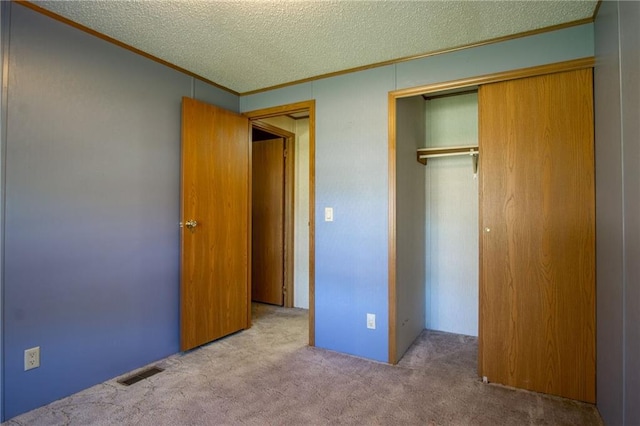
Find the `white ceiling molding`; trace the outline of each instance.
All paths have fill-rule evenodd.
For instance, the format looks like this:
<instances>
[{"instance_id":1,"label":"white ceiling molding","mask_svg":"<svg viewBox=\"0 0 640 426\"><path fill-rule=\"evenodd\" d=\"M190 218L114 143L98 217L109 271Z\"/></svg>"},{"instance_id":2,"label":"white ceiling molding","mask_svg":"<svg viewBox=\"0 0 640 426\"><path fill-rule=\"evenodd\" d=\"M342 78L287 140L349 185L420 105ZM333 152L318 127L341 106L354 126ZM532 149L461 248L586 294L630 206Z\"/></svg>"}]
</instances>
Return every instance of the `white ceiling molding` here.
<instances>
[{"instance_id":1,"label":"white ceiling molding","mask_svg":"<svg viewBox=\"0 0 640 426\"><path fill-rule=\"evenodd\" d=\"M348 0L300 1L277 0L267 1L135 0L130 1L104 0L34 1L36 5L237 92L243 93L357 67L474 44L493 39L591 18L597 6L597 0L577 1L355 1Z\"/></svg>"}]
</instances>

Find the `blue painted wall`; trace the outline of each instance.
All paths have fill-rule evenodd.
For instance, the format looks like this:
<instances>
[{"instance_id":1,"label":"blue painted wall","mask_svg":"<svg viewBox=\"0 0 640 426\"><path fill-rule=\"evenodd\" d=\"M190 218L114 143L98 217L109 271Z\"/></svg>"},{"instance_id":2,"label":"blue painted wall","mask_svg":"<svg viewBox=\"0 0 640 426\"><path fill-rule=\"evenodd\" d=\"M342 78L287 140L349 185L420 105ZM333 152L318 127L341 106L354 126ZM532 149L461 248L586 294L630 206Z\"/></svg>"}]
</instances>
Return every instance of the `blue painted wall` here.
<instances>
[{"instance_id":1,"label":"blue painted wall","mask_svg":"<svg viewBox=\"0 0 640 426\"><path fill-rule=\"evenodd\" d=\"M277 105L284 105L309 100L314 98L313 94L314 82L308 82L300 84L285 87L275 91L263 92L248 96L244 96L240 98L240 108L243 112L256 110L266 108Z\"/></svg>"},{"instance_id":2,"label":"blue painted wall","mask_svg":"<svg viewBox=\"0 0 640 426\"><path fill-rule=\"evenodd\" d=\"M178 351L179 271L178 261L180 97L191 95L226 108L245 111L316 98L316 341L318 346L383 361L388 357L387 242L387 92L400 88L593 55L593 27L589 25L317 81L239 98L45 17L16 4L11 4L11 35L7 115L6 162L5 271L3 286L4 414L8 418ZM23 350L38 345L42 347L42 367L23 372ZM322 222L324 206L335 207L335 222ZM365 313L377 314L377 330L367 330Z\"/></svg>"},{"instance_id":3,"label":"blue painted wall","mask_svg":"<svg viewBox=\"0 0 640 426\"><path fill-rule=\"evenodd\" d=\"M605 422L612 425L640 425L640 312L638 305L640 298L640 215L640 120L640 29L637 24L640 20L640 3L607 1L602 3L595 25L595 46L597 61L594 75L595 121L597 252L597 406Z\"/></svg>"},{"instance_id":4,"label":"blue painted wall","mask_svg":"<svg viewBox=\"0 0 640 426\"><path fill-rule=\"evenodd\" d=\"M194 96L236 111L239 106L239 98L18 5L11 4L6 166L5 260L3 314L5 415L6 419L179 351L179 249L180 109L182 96ZM41 368L23 372L23 351L36 345L41 347Z\"/></svg>"},{"instance_id":5,"label":"blue painted wall","mask_svg":"<svg viewBox=\"0 0 640 426\"><path fill-rule=\"evenodd\" d=\"M383 361L388 359L388 253L387 222L388 196L387 113L388 91L574 59L593 56L593 24L588 24L533 36L416 60L241 97L240 106L242 112L311 99L316 99L316 281L315 285L316 307L316 344L321 347ZM376 313L377 330L366 329L366 313ZM334 207L335 222L324 222L324 207Z\"/></svg>"},{"instance_id":6,"label":"blue painted wall","mask_svg":"<svg viewBox=\"0 0 640 426\"><path fill-rule=\"evenodd\" d=\"M387 93L394 88L394 68L389 66L314 82L314 96L316 100L316 155L316 278L315 282L316 320L316 345L322 347L386 362L388 353L387 240L387 119ZM366 328L366 313L376 314L376 330ZM334 207L334 222L323 222L325 207Z\"/></svg>"},{"instance_id":7,"label":"blue painted wall","mask_svg":"<svg viewBox=\"0 0 640 426\"><path fill-rule=\"evenodd\" d=\"M0 197L0 422L4 419L4 341L3 337L4 311L4 286L3 281L4 261L4 197ZM5 115L6 107L6 98L7 92L3 83L0 87L0 189L4 195L5 181L5 165L6 133ZM0 81L4 81L6 50L8 47L9 33L9 8L11 3L7 2L0 2Z\"/></svg>"},{"instance_id":8,"label":"blue painted wall","mask_svg":"<svg viewBox=\"0 0 640 426\"><path fill-rule=\"evenodd\" d=\"M412 87L448 81L505 71L594 56L593 41L593 24L586 24L565 29L478 47L401 63L397 64L397 89Z\"/></svg>"}]
</instances>

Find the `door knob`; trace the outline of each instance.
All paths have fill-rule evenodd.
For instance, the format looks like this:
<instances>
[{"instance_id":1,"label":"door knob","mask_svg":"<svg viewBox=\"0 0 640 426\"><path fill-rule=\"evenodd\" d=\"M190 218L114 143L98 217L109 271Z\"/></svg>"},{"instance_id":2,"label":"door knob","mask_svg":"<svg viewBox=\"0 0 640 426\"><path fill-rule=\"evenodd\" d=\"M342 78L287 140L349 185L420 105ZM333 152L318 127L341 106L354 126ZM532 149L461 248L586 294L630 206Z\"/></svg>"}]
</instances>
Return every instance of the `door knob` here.
<instances>
[{"instance_id":1,"label":"door knob","mask_svg":"<svg viewBox=\"0 0 640 426\"><path fill-rule=\"evenodd\" d=\"M197 225L197 221L195 220L190 220L185 222L185 226L191 230L192 232L194 229Z\"/></svg>"}]
</instances>

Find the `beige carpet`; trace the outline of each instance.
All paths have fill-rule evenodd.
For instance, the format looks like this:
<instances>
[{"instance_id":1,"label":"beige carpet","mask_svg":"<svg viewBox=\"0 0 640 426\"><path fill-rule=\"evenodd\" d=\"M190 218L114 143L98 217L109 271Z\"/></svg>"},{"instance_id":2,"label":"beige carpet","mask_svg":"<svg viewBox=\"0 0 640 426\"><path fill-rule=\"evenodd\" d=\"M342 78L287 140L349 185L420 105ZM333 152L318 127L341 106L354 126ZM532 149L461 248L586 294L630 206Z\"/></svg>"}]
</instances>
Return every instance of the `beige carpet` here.
<instances>
[{"instance_id":1,"label":"beige carpet","mask_svg":"<svg viewBox=\"0 0 640 426\"><path fill-rule=\"evenodd\" d=\"M185 354L174 355L155 364L166 371L127 387L119 384L114 379L10 420L7 425L325 425L344 424L367 425L600 425L601 421L596 409L590 405L554 397L481 383L476 375L477 344L475 338L430 331L423 332L398 365L391 366L307 346L307 311L256 305L254 309L254 324L252 328Z\"/></svg>"}]
</instances>

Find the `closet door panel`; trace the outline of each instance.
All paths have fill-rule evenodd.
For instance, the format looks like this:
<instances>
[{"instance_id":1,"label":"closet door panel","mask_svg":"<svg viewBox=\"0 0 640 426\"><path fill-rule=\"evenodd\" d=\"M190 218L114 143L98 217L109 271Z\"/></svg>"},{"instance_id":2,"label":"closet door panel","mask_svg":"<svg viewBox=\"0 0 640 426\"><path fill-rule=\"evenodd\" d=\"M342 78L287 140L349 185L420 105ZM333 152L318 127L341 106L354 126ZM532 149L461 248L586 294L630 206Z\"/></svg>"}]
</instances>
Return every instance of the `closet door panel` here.
<instances>
[{"instance_id":1,"label":"closet door panel","mask_svg":"<svg viewBox=\"0 0 640 426\"><path fill-rule=\"evenodd\" d=\"M482 241L480 315L480 371L489 381L595 403L595 235L592 74L590 69L510 81L482 86L479 92L479 114L480 122Z\"/></svg>"}]
</instances>

